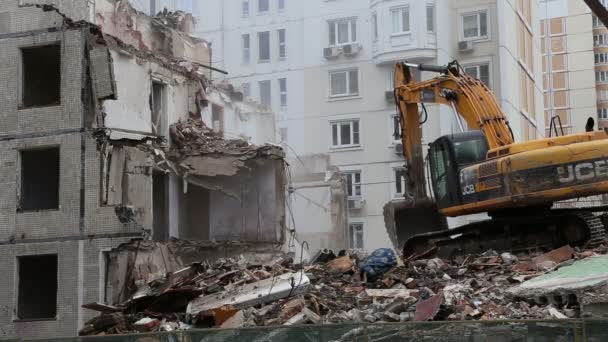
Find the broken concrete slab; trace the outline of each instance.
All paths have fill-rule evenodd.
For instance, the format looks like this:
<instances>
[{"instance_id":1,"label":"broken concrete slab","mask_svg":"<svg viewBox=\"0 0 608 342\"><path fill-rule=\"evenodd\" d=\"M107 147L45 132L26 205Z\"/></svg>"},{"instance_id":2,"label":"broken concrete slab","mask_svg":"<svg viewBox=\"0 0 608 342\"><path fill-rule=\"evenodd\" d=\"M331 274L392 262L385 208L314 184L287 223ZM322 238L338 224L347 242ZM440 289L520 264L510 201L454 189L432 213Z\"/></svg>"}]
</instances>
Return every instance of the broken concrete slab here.
<instances>
[{"instance_id":1,"label":"broken concrete slab","mask_svg":"<svg viewBox=\"0 0 608 342\"><path fill-rule=\"evenodd\" d=\"M123 310L122 309L115 306L110 305L102 303L95 302L83 305L81 307L91 310L97 311L103 313L107 313L120 312Z\"/></svg>"},{"instance_id":2,"label":"broken concrete slab","mask_svg":"<svg viewBox=\"0 0 608 342\"><path fill-rule=\"evenodd\" d=\"M444 298L443 293L440 293L427 300L421 302L416 305L416 309L414 319L414 321L427 321L431 320L436 316L439 311L440 306L444 303Z\"/></svg>"},{"instance_id":3,"label":"broken concrete slab","mask_svg":"<svg viewBox=\"0 0 608 342\"><path fill-rule=\"evenodd\" d=\"M310 279L303 273L298 272L296 273L287 273L271 278L238 287L231 291L225 291L217 294L204 296L195 299L190 302L187 308L187 313L193 315L203 311L210 310L227 305L231 305L238 309L244 309L249 307L274 301L281 298L307 293L310 287Z\"/></svg>"},{"instance_id":4,"label":"broken concrete slab","mask_svg":"<svg viewBox=\"0 0 608 342\"><path fill-rule=\"evenodd\" d=\"M608 308L608 286L608 256L602 255L580 260L557 270L527 281L508 290L509 294L517 298L525 298L529 300L534 300L539 303L556 302L571 303L571 302L580 304L583 315L595 317L604 317L603 311Z\"/></svg>"},{"instance_id":5,"label":"broken concrete slab","mask_svg":"<svg viewBox=\"0 0 608 342\"><path fill-rule=\"evenodd\" d=\"M547 294L556 291L564 291L569 292L593 287L608 282L608 256L598 256L578 261L569 266L564 267L557 270L527 281L517 286L510 289L509 292L518 297L527 297L531 295L536 295Z\"/></svg>"},{"instance_id":6,"label":"broken concrete slab","mask_svg":"<svg viewBox=\"0 0 608 342\"><path fill-rule=\"evenodd\" d=\"M366 289L365 292L369 297L388 298L407 298L412 297L419 298L419 290L401 289Z\"/></svg>"}]
</instances>

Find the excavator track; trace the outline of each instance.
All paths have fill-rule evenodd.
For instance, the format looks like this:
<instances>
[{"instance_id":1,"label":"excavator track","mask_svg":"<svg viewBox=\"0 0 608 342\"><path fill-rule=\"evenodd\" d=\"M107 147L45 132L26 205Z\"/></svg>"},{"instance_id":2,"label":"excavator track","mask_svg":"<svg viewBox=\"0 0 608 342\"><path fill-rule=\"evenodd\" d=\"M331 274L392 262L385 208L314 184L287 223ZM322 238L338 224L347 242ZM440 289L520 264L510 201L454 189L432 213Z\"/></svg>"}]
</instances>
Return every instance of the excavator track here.
<instances>
[{"instance_id":1,"label":"excavator track","mask_svg":"<svg viewBox=\"0 0 608 342\"><path fill-rule=\"evenodd\" d=\"M533 249L552 249L567 245L593 248L605 243L608 239L602 218L593 214L593 209L585 208L578 209L567 209L547 210L540 213L509 215L497 215L489 220L472 223L453 229L416 235L406 241L403 250L404 258L433 254L446 258L460 255L484 252L490 248L499 252L507 251L514 252Z\"/></svg>"}]
</instances>

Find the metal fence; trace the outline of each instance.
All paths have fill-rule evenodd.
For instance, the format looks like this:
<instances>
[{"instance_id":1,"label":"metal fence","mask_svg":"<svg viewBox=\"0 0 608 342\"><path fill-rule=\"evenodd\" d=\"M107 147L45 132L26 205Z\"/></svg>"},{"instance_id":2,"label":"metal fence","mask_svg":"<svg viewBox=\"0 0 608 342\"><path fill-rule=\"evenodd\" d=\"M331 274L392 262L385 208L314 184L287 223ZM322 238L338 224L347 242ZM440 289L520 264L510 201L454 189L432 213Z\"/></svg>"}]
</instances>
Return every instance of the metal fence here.
<instances>
[{"instance_id":1,"label":"metal fence","mask_svg":"<svg viewBox=\"0 0 608 342\"><path fill-rule=\"evenodd\" d=\"M311 325L301 326L230 329L223 330L217 329L195 330L146 334L87 337L46 339L35 341L60 342L228 342L246 341L257 342L285 341L290 342L312 342L325 341L348 342L411 342L417 341L432 342L524 342L591 342L608 341L608 320L522 321L485 321L373 324L368 325L362 324Z\"/></svg>"}]
</instances>

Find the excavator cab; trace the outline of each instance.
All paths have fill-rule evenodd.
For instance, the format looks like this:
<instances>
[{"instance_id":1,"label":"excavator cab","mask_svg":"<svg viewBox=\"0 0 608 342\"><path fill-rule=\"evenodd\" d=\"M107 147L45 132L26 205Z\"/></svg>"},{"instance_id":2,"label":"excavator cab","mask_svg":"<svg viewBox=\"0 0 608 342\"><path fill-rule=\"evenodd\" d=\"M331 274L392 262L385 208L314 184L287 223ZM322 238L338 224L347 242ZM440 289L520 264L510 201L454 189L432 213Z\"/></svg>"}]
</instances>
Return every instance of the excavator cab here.
<instances>
[{"instance_id":1,"label":"excavator cab","mask_svg":"<svg viewBox=\"0 0 608 342\"><path fill-rule=\"evenodd\" d=\"M462 204L462 189L459 175L461 170L465 167L484 161L489 148L487 141L484 135L481 131L470 131L466 132L442 136L432 143L429 150L429 162L428 166L430 169L431 183L437 206L440 209Z\"/></svg>"}]
</instances>

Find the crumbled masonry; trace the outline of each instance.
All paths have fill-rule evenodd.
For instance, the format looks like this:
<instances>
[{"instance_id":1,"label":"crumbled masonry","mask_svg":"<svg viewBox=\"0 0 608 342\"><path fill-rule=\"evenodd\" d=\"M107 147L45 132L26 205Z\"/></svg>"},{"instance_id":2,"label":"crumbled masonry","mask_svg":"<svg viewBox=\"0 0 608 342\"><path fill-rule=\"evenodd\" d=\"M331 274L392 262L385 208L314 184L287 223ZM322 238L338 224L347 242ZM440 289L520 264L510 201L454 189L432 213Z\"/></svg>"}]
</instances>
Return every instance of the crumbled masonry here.
<instances>
[{"instance_id":1,"label":"crumbled masonry","mask_svg":"<svg viewBox=\"0 0 608 342\"><path fill-rule=\"evenodd\" d=\"M505 253L499 254L491 250L479 255L460 256L452 260L443 260L438 258L409 260L402 266L396 265L385 250L365 257L356 252L342 251L336 254L330 251L320 251L309 265L297 265L288 256L280 256L263 265L257 262L249 263L245 257L220 259L212 264L204 261L192 264L148 283L136 281L138 289L126 302L115 305L92 303L83 306L102 314L87 323L80 335L116 334L157 331L167 331L217 327L224 328L311 324L403 322L410 321L536 319L554 319L577 318L588 316L578 298L579 292L562 289L560 298L542 299L535 295L526 295L525 289L530 279L550 278L553 271L558 276L578 264L593 263L606 258L607 248L601 247L594 250L576 250L565 246L547 253L534 252L513 254ZM599 295L591 307L596 313L605 301ZM365 270L370 264L377 266L373 282ZM383 272L379 257L395 266ZM588 292L592 291L586 282L580 286ZM581 300L589 300L595 296L588 293ZM605 276L600 282L604 285L608 282ZM536 288L533 292L537 294L543 292ZM552 286L548 291L556 291Z\"/></svg>"}]
</instances>

